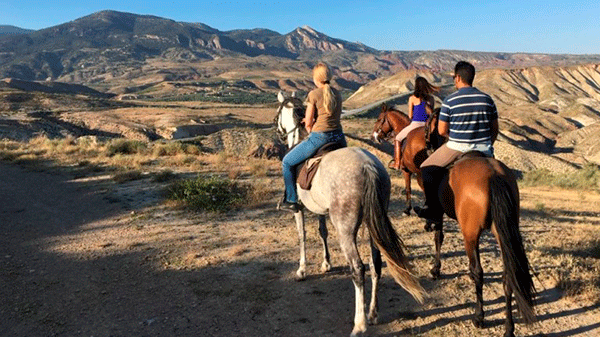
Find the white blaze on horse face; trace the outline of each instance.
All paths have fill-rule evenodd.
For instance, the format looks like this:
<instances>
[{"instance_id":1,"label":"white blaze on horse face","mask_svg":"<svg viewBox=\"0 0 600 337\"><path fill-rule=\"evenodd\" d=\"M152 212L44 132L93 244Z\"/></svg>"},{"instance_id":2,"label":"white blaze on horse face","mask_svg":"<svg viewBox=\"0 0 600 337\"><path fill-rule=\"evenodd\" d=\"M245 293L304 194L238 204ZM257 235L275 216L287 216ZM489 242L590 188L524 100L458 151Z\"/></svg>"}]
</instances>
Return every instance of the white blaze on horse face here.
<instances>
[{"instance_id":1,"label":"white blaze on horse face","mask_svg":"<svg viewBox=\"0 0 600 337\"><path fill-rule=\"evenodd\" d=\"M373 135L373 139L378 143L380 143L379 136L378 132L374 131Z\"/></svg>"}]
</instances>

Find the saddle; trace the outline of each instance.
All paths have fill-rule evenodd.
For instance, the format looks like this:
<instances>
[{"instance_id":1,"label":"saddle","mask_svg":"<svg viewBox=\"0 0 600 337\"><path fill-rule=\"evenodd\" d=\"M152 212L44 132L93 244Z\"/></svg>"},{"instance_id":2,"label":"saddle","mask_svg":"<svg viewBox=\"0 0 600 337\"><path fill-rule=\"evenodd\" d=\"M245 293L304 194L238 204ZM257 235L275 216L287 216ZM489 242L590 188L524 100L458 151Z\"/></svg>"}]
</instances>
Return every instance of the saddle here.
<instances>
[{"instance_id":1,"label":"saddle","mask_svg":"<svg viewBox=\"0 0 600 337\"><path fill-rule=\"evenodd\" d=\"M308 159L299 165L296 170L297 174L297 179L296 181L301 189L308 190L312 187L312 180L318 169L320 163L323 156L328 153L344 147L344 145L338 142L331 142L333 143L328 143L319 148L314 156Z\"/></svg>"},{"instance_id":2,"label":"saddle","mask_svg":"<svg viewBox=\"0 0 600 337\"><path fill-rule=\"evenodd\" d=\"M464 153L460 155L449 164L445 167L448 169L452 168L454 166L458 163L464 160L471 158L475 158L480 157L487 158L487 157L483 152L475 150L473 150Z\"/></svg>"}]
</instances>

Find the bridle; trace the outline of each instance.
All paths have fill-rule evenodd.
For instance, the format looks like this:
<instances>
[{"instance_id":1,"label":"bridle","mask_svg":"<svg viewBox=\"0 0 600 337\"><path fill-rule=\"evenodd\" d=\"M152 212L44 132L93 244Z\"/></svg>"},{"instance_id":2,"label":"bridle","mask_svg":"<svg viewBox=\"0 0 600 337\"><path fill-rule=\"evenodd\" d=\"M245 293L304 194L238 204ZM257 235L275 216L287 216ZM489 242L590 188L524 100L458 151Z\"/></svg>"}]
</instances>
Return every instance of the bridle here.
<instances>
[{"instance_id":1,"label":"bridle","mask_svg":"<svg viewBox=\"0 0 600 337\"><path fill-rule=\"evenodd\" d=\"M284 101L280 103L273 121L277 126L277 133L283 142L286 138L286 137L300 128L302 124L302 121L305 115L305 109L302 100L296 97L289 97L284 99ZM293 106L293 115L295 127L288 131L287 132L285 128L282 123L282 116L283 108L287 106L291 102Z\"/></svg>"},{"instance_id":2,"label":"bridle","mask_svg":"<svg viewBox=\"0 0 600 337\"><path fill-rule=\"evenodd\" d=\"M383 113L382 119L381 123L376 123L376 127L374 132L378 134L378 135L383 134L382 140L383 139L387 139L391 138L389 133L393 134L393 128L391 124L388 119L388 114L389 110L384 112ZM388 126L387 127L389 131L384 131L384 126ZM378 128L377 124L379 124Z\"/></svg>"}]
</instances>

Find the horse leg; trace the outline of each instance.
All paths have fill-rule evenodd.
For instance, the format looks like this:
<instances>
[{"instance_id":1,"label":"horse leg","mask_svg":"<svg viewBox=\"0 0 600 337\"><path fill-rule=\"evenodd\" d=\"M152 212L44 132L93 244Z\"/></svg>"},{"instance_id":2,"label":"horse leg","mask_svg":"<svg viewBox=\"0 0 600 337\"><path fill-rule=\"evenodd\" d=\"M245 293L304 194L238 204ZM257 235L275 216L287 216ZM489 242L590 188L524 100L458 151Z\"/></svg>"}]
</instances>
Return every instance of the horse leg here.
<instances>
[{"instance_id":1,"label":"horse leg","mask_svg":"<svg viewBox=\"0 0 600 337\"><path fill-rule=\"evenodd\" d=\"M476 301L473 322L476 327L483 328L484 317L482 289L483 289L483 270L480 263L479 242L479 233L472 235L468 235L463 231L465 239L465 248L469 261L469 275L475 284Z\"/></svg>"},{"instance_id":2,"label":"horse leg","mask_svg":"<svg viewBox=\"0 0 600 337\"><path fill-rule=\"evenodd\" d=\"M356 336L366 332L367 327L367 323L365 311L365 290L364 286L365 272L365 266L360 258L356 244L356 240L354 237L351 240L345 239L346 243L343 247L344 253L349 263L352 273L352 277L355 290L355 306L354 327L351 336Z\"/></svg>"},{"instance_id":3,"label":"horse leg","mask_svg":"<svg viewBox=\"0 0 600 337\"><path fill-rule=\"evenodd\" d=\"M514 323L512 313L512 289L508 281L509 274L505 271L503 277L504 281L503 283L505 295L506 309L505 332L504 337L514 337Z\"/></svg>"},{"instance_id":4,"label":"horse leg","mask_svg":"<svg viewBox=\"0 0 600 337\"><path fill-rule=\"evenodd\" d=\"M372 283L371 299L369 308L368 319L368 324L377 324L378 312L378 299L377 294L378 290L378 286L381 275L382 262L381 253L374 244L371 238L370 243L371 248L370 271Z\"/></svg>"},{"instance_id":5,"label":"horse leg","mask_svg":"<svg viewBox=\"0 0 600 337\"><path fill-rule=\"evenodd\" d=\"M403 212L405 214L409 216L412 208L411 201L411 191L412 193L411 184L411 173L407 171L403 171L404 178L405 182L406 202L407 206Z\"/></svg>"},{"instance_id":6,"label":"horse leg","mask_svg":"<svg viewBox=\"0 0 600 337\"><path fill-rule=\"evenodd\" d=\"M328 235L328 231L326 225L326 217L323 215L319 215L319 231L322 242L323 248L323 261L321 267L321 272L325 273L331 270L330 257L327 240Z\"/></svg>"},{"instance_id":7,"label":"horse leg","mask_svg":"<svg viewBox=\"0 0 600 337\"><path fill-rule=\"evenodd\" d=\"M422 191L424 191L424 188L422 175L420 171L419 170L416 174L416 179L418 184Z\"/></svg>"},{"instance_id":8,"label":"horse leg","mask_svg":"<svg viewBox=\"0 0 600 337\"><path fill-rule=\"evenodd\" d=\"M431 273L433 277L433 279L438 279L440 275L441 263L441 247L444 239L443 226L438 226L440 227L435 229L435 251L436 249L435 255L434 264L431 270Z\"/></svg>"},{"instance_id":9,"label":"horse leg","mask_svg":"<svg viewBox=\"0 0 600 337\"><path fill-rule=\"evenodd\" d=\"M306 262L305 241L306 235L305 231L304 220L304 214L303 210L298 212L294 213L295 220L297 225L297 230L299 235L300 255L299 267L296 273L297 277L297 280L304 280L306 275Z\"/></svg>"},{"instance_id":10,"label":"horse leg","mask_svg":"<svg viewBox=\"0 0 600 337\"><path fill-rule=\"evenodd\" d=\"M358 211L342 212L342 207L337 206L330 209L330 215L332 222L337 229L340 245L346 259L349 264L352 275L352 278L355 290L355 307L354 326L351 336L357 336L365 332L367 328L367 321L365 311L365 290L364 286L365 272L365 267L361 259L358 251L356 239L358 228L362 220Z\"/></svg>"}]
</instances>

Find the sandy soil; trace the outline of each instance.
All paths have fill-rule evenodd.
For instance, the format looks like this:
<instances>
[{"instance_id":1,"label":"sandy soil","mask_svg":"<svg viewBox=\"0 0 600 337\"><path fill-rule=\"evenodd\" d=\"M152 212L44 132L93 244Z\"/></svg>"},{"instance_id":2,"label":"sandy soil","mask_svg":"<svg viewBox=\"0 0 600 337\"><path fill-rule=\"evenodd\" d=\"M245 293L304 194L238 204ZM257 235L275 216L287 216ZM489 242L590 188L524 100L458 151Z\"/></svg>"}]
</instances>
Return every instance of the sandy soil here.
<instances>
[{"instance_id":1,"label":"sandy soil","mask_svg":"<svg viewBox=\"0 0 600 337\"><path fill-rule=\"evenodd\" d=\"M100 176L93 179L77 179L59 170L41 171L0 163L0 336L348 336L352 328L354 291L334 233L330 234L333 271L320 275L321 252L315 217L308 217L308 279L300 283L294 280L298 254L297 236L291 215L274 211L275 195L261 205L220 215L196 214L167 207L160 200L160 187L146 179L117 185ZM600 306L597 275L600 271L600 259L584 248L591 241L600 237L600 195L593 193L524 189L522 194L522 231L539 293L537 310L539 322L529 327L517 322L517 335L536 336L596 336L600 334ZM479 330L470 323L475 290L466 273L467 263L458 226L453 222L447 222L441 280L433 281L428 276L433 250L432 234L423 232L421 221L414 217L401 217L402 202L398 195L392 197L390 217L406 244L422 283L431 295L424 305L419 305L384 272L380 294L380 324L370 327L367 335L380 336L414 335L429 336L501 336L503 332L503 296L499 252L490 232L482 237L482 261L485 273L484 295L487 328ZM360 231L361 249L364 261L368 258L365 232ZM565 285L580 286L568 293Z\"/></svg>"}]
</instances>

